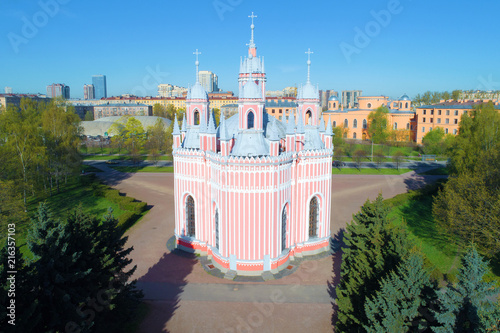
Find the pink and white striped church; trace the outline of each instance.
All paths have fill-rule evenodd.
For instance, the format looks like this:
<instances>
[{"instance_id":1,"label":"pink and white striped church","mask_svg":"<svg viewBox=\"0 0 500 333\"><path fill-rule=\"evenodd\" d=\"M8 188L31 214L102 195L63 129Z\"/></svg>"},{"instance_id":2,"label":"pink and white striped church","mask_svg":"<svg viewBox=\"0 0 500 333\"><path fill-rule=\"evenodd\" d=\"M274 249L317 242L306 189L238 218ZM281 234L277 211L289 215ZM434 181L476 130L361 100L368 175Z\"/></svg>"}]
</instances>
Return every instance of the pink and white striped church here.
<instances>
[{"instance_id":1,"label":"pink and white striped church","mask_svg":"<svg viewBox=\"0 0 500 333\"><path fill-rule=\"evenodd\" d=\"M240 275L259 275L267 271L275 273L286 267L289 261L296 258L329 250L330 230L332 168L332 130L330 122L326 128L321 113L318 89L310 83L310 51L307 59L308 71L307 82L298 89L296 113L281 121L267 113L265 107L266 76L263 57L257 56L252 12L251 36L247 56L240 60L238 113L226 120L221 113L220 124L216 124L207 93L198 80L198 50L196 53L196 83L189 89L186 99L186 113L180 129L176 119L173 132L173 152L175 176L175 235L177 248L206 255L223 272L233 271Z\"/></svg>"}]
</instances>

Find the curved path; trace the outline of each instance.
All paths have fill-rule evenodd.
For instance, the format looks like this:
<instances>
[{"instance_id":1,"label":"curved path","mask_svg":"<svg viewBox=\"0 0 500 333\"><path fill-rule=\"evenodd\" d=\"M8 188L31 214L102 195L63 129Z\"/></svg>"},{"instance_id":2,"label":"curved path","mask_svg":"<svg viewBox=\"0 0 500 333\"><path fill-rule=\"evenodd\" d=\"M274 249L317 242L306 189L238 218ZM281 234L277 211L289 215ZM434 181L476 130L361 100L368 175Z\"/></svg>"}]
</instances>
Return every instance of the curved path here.
<instances>
[{"instance_id":1,"label":"curved path","mask_svg":"<svg viewBox=\"0 0 500 333\"><path fill-rule=\"evenodd\" d=\"M332 309L329 286L337 284L340 261L339 255L302 263L296 272L281 279L258 283L229 281L209 275L195 258L171 254L166 247L166 242L173 234L174 227L173 204L173 173L142 173L130 174L117 172L98 162L93 162L95 166L103 170L99 175L115 188L152 206L151 210L142 220L127 231L128 240L127 245L135 247L130 257L137 266L134 276L145 293L145 298L150 310L140 328L140 332L303 332L332 332L331 321ZM332 191L332 212L331 231L334 236L340 231L368 198L373 199L380 193L387 198L433 181L440 176L421 176L411 172L400 176L334 175Z\"/></svg>"}]
</instances>

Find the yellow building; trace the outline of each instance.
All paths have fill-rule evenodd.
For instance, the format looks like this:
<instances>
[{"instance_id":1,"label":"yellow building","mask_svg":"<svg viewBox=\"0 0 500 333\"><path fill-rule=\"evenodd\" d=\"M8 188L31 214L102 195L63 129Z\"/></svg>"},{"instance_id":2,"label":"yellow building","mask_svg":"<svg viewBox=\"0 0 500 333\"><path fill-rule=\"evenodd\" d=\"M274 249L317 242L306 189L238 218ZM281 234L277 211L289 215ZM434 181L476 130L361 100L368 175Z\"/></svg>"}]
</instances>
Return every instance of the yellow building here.
<instances>
[{"instance_id":1,"label":"yellow building","mask_svg":"<svg viewBox=\"0 0 500 333\"><path fill-rule=\"evenodd\" d=\"M402 97L396 100L391 100L386 96L359 96L358 99L359 108L354 108L344 109L342 105L336 96L330 96L328 103L328 110L322 113L325 122L331 122L333 127L337 127L341 126L347 130L344 134L344 138L361 140L365 140L369 139L368 130L368 117L371 112L380 107L384 106L389 108L389 114L388 118L391 128L398 131L396 139L401 141L414 140L416 129L415 114L412 110L411 101L407 95L403 95Z\"/></svg>"},{"instance_id":2,"label":"yellow building","mask_svg":"<svg viewBox=\"0 0 500 333\"><path fill-rule=\"evenodd\" d=\"M500 110L499 100L477 100L466 100L452 101L454 100L441 101L437 104L420 106L416 108L417 129L416 138L416 143L422 143L422 138L429 132L436 128L443 128L445 134L458 135L459 125L462 115L466 114L474 110L475 106L491 101L495 104L495 108Z\"/></svg>"}]
</instances>

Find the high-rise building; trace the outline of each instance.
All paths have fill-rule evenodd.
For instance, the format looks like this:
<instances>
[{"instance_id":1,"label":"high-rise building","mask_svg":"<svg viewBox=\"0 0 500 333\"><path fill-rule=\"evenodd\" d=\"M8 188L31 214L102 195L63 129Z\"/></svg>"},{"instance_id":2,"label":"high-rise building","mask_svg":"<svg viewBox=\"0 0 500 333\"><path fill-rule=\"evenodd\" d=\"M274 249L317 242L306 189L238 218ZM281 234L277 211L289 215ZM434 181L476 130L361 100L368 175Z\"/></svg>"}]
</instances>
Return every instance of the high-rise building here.
<instances>
[{"instance_id":1,"label":"high-rise building","mask_svg":"<svg viewBox=\"0 0 500 333\"><path fill-rule=\"evenodd\" d=\"M5 93L8 94L12 94L13 92L13 91L12 87L5 87Z\"/></svg>"},{"instance_id":2,"label":"high-rise building","mask_svg":"<svg viewBox=\"0 0 500 333\"><path fill-rule=\"evenodd\" d=\"M187 88L181 87L175 85L169 84L159 84L158 87L158 97L181 97L183 93L187 92Z\"/></svg>"},{"instance_id":3,"label":"high-rise building","mask_svg":"<svg viewBox=\"0 0 500 333\"><path fill-rule=\"evenodd\" d=\"M328 107L328 101L332 95L338 98L338 93L334 90L320 90L320 100L321 108L324 109Z\"/></svg>"},{"instance_id":4,"label":"high-rise building","mask_svg":"<svg viewBox=\"0 0 500 333\"><path fill-rule=\"evenodd\" d=\"M199 81L203 88L208 92L215 92L219 91L218 84L218 79L217 75L210 71L199 71Z\"/></svg>"},{"instance_id":5,"label":"high-rise building","mask_svg":"<svg viewBox=\"0 0 500 333\"><path fill-rule=\"evenodd\" d=\"M95 98L95 94L94 87L92 84L85 84L84 87L84 99L86 100L90 100Z\"/></svg>"},{"instance_id":6,"label":"high-rise building","mask_svg":"<svg viewBox=\"0 0 500 333\"><path fill-rule=\"evenodd\" d=\"M69 99L70 97L70 87L65 85L66 84L57 84L53 83L52 85L48 85L47 88L47 97L51 98L55 98L60 96L64 98L65 99Z\"/></svg>"},{"instance_id":7,"label":"high-rise building","mask_svg":"<svg viewBox=\"0 0 500 333\"><path fill-rule=\"evenodd\" d=\"M106 77L105 75L95 75L93 76L92 77L92 83L94 87L94 95L95 99L107 98L107 94Z\"/></svg>"},{"instance_id":8,"label":"high-rise building","mask_svg":"<svg viewBox=\"0 0 500 333\"><path fill-rule=\"evenodd\" d=\"M361 96L362 92L361 90L351 90L349 91L342 91L342 105L346 108L353 108L357 106L358 102L358 97Z\"/></svg>"}]
</instances>

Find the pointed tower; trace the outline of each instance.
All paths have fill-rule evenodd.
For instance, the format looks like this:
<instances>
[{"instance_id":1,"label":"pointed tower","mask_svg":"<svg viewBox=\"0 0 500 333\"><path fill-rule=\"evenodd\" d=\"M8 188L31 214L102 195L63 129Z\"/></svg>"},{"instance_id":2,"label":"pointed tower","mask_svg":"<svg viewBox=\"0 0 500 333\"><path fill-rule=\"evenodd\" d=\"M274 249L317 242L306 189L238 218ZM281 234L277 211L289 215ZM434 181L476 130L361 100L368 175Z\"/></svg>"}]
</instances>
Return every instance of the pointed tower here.
<instances>
[{"instance_id":1,"label":"pointed tower","mask_svg":"<svg viewBox=\"0 0 500 333\"><path fill-rule=\"evenodd\" d=\"M230 152L230 141L231 139L228 134L225 122L225 118L223 113L221 113L219 131L220 147L221 151L220 151L222 156L228 156Z\"/></svg>"},{"instance_id":2,"label":"pointed tower","mask_svg":"<svg viewBox=\"0 0 500 333\"><path fill-rule=\"evenodd\" d=\"M191 127L200 125L200 120L204 118L204 119L208 119L209 102L207 93L200 83L199 80L199 63L198 56L202 53L197 50L192 54L196 55L195 67L196 65L196 83L191 87L188 90L186 98L186 105L187 125L188 129Z\"/></svg>"},{"instance_id":3,"label":"pointed tower","mask_svg":"<svg viewBox=\"0 0 500 333\"><path fill-rule=\"evenodd\" d=\"M333 145L332 141L333 133L332 127L330 119L328 120L328 124L325 132L323 141L325 145L325 148L328 149L333 150Z\"/></svg>"},{"instance_id":4,"label":"pointed tower","mask_svg":"<svg viewBox=\"0 0 500 333\"><path fill-rule=\"evenodd\" d=\"M183 142L185 138L187 130L186 118L186 114L184 113L182 122L181 133L182 134L181 137L181 142Z\"/></svg>"},{"instance_id":5,"label":"pointed tower","mask_svg":"<svg viewBox=\"0 0 500 333\"><path fill-rule=\"evenodd\" d=\"M295 136L296 144L296 151L298 152L304 149L305 141L305 131L303 118L302 113L298 113L298 118L296 132L296 138Z\"/></svg>"},{"instance_id":6,"label":"pointed tower","mask_svg":"<svg viewBox=\"0 0 500 333\"><path fill-rule=\"evenodd\" d=\"M248 45L248 54L246 58L240 60L240 70L238 82L240 91L245 84L250 80L250 74L252 74L252 78L259 87L262 95L265 99L265 85L267 80L264 68L264 59L257 56L257 48L255 44L254 37L254 20L257 16L253 13L248 17L252 19L250 29L251 27L251 37L250 41Z\"/></svg>"},{"instance_id":7,"label":"pointed tower","mask_svg":"<svg viewBox=\"0 0 500 333\"><path fill-rule=\"evenodd\" d=\"M318 126L319 119L321 111L320 106L319 94L318 89L311 84L310 77L310 69L311 63L310 56L313 52L309 50L304 53L308 54L308 58L307 62L308 68L307 80L306 84L302 86L298 89L297 100L297 110L302 116L305 122L305 125L314 126Z\"/></svg>"},{"instance_id":8,"label":"pointed tower","mask_svg":"<svg viewBox=\"0 0 500 333\"><path fill-rule=\"evenodd\" d=\"M173 135L173 149L179 148L181 145L181 134L178 123L177 119L177 115L175 113L174 119L174 123L172 135Z\"/></svg>"},{"instance_id":9,"label":"pointed tower","mask_svg":"<svg viewBox=\"0 0 500 333\"><path fill-rule=\"evenodd\" d=\"M216 136L216 132L215 117L212 111L209 115L209 120L207 129L206 133L207 141L207 145L206 150L208 151L217 152L217 147L216 142L217 144Z\"/></svg>"},{"instance_id":10,"label":"pointed tower","mask_svg":"<svg viewBox=\"0 0 500 333\"><path fill-rule=\"evenodd\" d=\"M288 121L286 131L286 150L287 152L291 152L295 151L295 120L293 112L290 112L290 114L288 118Z\"/></svg>"}]
</instances>

